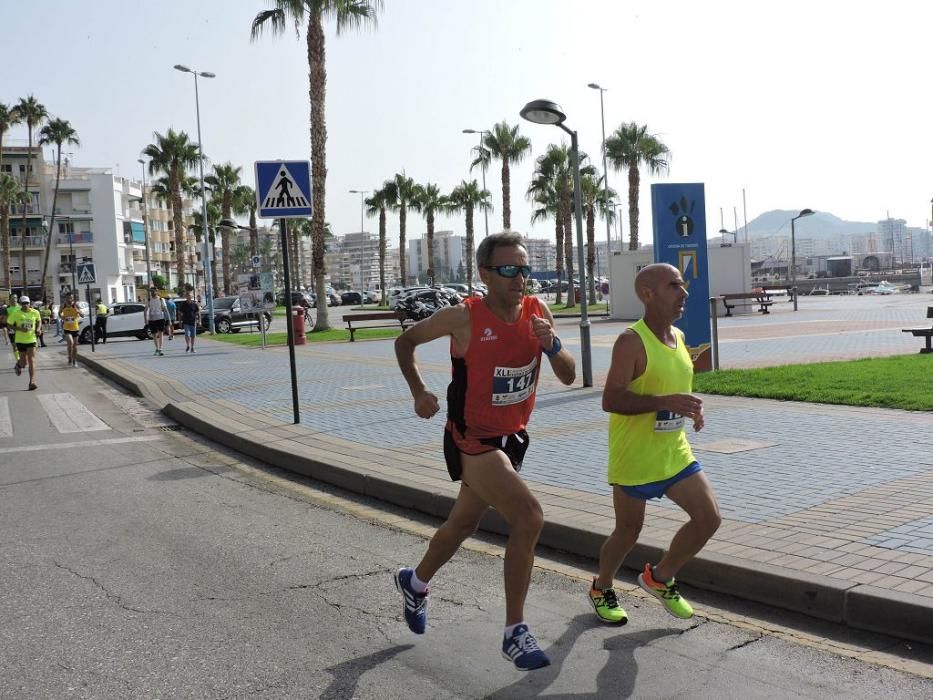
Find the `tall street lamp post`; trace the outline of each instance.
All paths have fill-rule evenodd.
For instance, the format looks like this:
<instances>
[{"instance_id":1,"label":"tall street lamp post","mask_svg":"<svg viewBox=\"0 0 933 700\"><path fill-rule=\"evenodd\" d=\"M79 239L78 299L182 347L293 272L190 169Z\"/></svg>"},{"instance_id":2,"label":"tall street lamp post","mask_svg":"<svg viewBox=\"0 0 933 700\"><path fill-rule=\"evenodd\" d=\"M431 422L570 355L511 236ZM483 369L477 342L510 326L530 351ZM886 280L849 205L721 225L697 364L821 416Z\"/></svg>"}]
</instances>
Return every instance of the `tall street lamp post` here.
<instances>
[{"instance_id":1,"label":"tall street lamp post","mask_svg":"<svg viewBox=\"0 0 933 700\"><path fill-rule=\"evenodd\" d=\"M610 300L611 294L613 290L612 277L611 223L609 219L608 208L609 210L609 193L607 160L603 93L607 90L596 83L589 83L588 87L592 89L599 90L602 128L602 142L604 173L604 214L606 218L607 248L607 258L608 274L610 290L610 297L606 297L607 309L607 315L611 315Z\"/></svg>"},{"instance_id":2,"label":"tall street lamp post","mask_svg":"<svg viewBox=\"0 0 933 700\"><path fill-rule=\"evenodd\" d=\"M180 64L176 64L174 68L182 72L189 73L194 76L198 138L200 186L202 203L202 225L204 229L203 256L203 267L205 279L205 293L208 310L209 331L213 334L215 332L214 319L213 292L211 282L211 259L209 253L209 238L206 194L204 184L203 164L204 158L200 123L199 104L198 77L209 78L216 77L214 73L208 72L200 72Z\"/></svg>"},{"instance_id":3,"label":"tall street lamp post","mask_svg":"<svg viewBox=\"0 0 933 700\"><path fill-rule=\"evenodd\" d=\"M142 193L142 213L144 229L144 235L145 257L147 277L146 285L148 289L152 283L152 279L150 263L150 254L148 232L148 223L147 210L146 191L147 187L146 180L146 161L142 159L137 160L143 167L142 172L143 176Z\"/></svg>"},{"instance_id":4,"label":"tall street lamp post","mask_svg":"<svg viewBox=\"0 0 933 700\"><path fill-rule=\"evenodd\" d=\"M365 191L350 189L349 193L360 195L360 214L361 220L360 235L361 239L360 244L359 269L359 281L360 303L360 308L363 308L363 271L364 249L364 237L363 233L364 227L364 196L371 191Z\"/></svg>"},{"instance_id":5,"label":"tall street lamp post","mask_svg":"<svg viewBox=\"0 0 933 700\"><path fill-rule=\"evenodd\" d=\"M791 219L792 238L791 243L791 278L794 297L794 311L798 311L798 295L796 281L796 267L795 244L795 220L812 215L816 212L808 208L800 211L799 214Z\"/></svg>"},{"instance_id":6,"label":"tall street lamp post","mask_svg":"<svg viewBox=\"0 0 933 700\"><path fill-rule=\"evenodd\" d=\"M547 100L534 100L525 105L520 112L521 117L533 123L558 126L571 136L571 152L573 172L574 204L580 285L581 314L580 327L583 382L584 387L592 387L592 371L590 337L590 324L588 317L586 269L584 261L582 211L582 201L578 149L578 136L576 131L568 129L564 124L566 116L557 104ZM573 294L573 279L567 287Z\"/></svg>"},{"instance_id":7,"label":"tall street lamp post","mask_svg":"<svg viewBox=\"0 0 933 700\"><path fill-rule=\"evenodd\" d=\"M479 138L478 154L482 159L483 151L483 139L484 135L492 133L486 130L463 129L461 133L470 134L479 134L480 140ZM483 192L486 192L486 180L485 176L486 170L486 162L482 160L481 165ZM484 207L484 216L485 236L489 236L488 217L488 207Z\"/></svg>"}]
</instances>

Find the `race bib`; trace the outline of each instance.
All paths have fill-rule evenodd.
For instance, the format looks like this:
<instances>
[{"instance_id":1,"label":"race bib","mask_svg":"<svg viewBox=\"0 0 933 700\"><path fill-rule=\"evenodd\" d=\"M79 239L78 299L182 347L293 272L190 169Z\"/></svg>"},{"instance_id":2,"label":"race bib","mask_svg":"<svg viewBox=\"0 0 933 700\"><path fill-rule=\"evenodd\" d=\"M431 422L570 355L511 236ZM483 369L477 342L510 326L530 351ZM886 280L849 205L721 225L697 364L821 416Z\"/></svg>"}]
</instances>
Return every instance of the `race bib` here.
<instances>
[{"instance_id":1,"label":"race bib","mask_svg":"<svg viewBox=\"0 0 933 700\"><path fill-rule=\"evenodd\" d=\"M535 386L535 380L538 361L535 357L527 366L516 368L496 367L493 374L492 405L497 406L511 405L523 402L533 394Z\"/></svg>"},{"instance_id":2,"label":"race bib","mask_svg":"<svg viewBox=\"0 0 933 700\"><path fill-rule=\"evenodd\" d=\"M654 432L676 432L684 429L685 421L685 417L666 410L657 411L654 428Z\"/></svg>"}]
</instances>

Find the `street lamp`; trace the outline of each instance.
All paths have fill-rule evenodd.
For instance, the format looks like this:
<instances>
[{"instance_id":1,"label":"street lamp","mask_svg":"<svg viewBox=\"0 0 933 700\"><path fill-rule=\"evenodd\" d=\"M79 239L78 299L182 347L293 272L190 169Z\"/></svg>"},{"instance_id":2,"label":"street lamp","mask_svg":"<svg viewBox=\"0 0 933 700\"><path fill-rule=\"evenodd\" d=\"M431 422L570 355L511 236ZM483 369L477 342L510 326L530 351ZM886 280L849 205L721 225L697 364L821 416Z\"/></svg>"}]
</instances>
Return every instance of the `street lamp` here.
<instances>
[{"instance_id":1,"label":"street lamp","mask_svg":"<svg viewBox=\"0 0 933 700\"><path fill-rule=\"evenodd\" d=\"M202 203L202 223L204 230L203 253L203 265L205 280L205 293L208 310L209 331L213 334L215 332L214 319L213 292L211 282L211 262L209 252L209 239L206 194L204 183L203 165L204 157L200 123L199 104L198 77L209 78L216 77L214 73L208 72L199 72L181 64L177 64L173 67L179 71L192 74L194 77L198 138L200 186Z\"/></svg>"},{"instance_id":2,"label":"street lamp","mask_svg":"<svg viewBox=\"0 0 933 700\"><path fill-rule=\"evenodd\" d=\"M607 309L607 315L611 315L610 302L611 294L613 290L612 277L611 224L608 213L609 205L609 193L607 159L603 94L607 89L595 83L589 83L588 87L592 89L599 90L600 100L602 131L602 142L604 173L604 213L606 217L607 249L608 274L610 289L610 297L606 297Z\"/></svg>"},{"instance_id":3,"label":"street lamp","mask_svg":"<svg viewBox=\"0 0 933 700\"><path fill-rule=\"evenodd\" d=\"M577 132L564 126L566 116L557 104L547 100L534 100L525 105L520 112L521 117L533 123L558 126L571 136L571 154L573 171L574 203L580 284L581 314L580 326L583 382L584 387L592 386L592 375L590 337L590 324L588 317L586 271L584 260L582 212L582 203ZM573 282L572 277L569 281L568 289L573 293Z\"/></svg>"},{"instance_id":4,"label":"street lamp","mask_svg":"<svg viewBox=\"0 0 933 700\"><path fill-rule=\"evenodd\" d=\"M462 133L469 134L479 134L480 138L479 143L478 150L480 158L482 158L483 152L483 136L492 133L486 130L462 129ZM486 168L486 162L481 160L482 183L484 193L486 190L486 180L485 176ZM488 217L488 206L484 206L484 214L485 236L489 236Z\"/></svg>"},{"instance_id":5,"label":"street lamp","mask_svg":"<svg viewBox=\"0 0 933 700\"><path fill-rule=\"evenodd\" d=\"M808 208L800 211L800 213L791 219L792 236L791 245L791 276L794 298L794 311L798 311L798 295L796 285L796 270L795 247L795 220L812 215L816 212Z\"/></svg>"},{"instance_id":6,"label":"street lamp","mask_svg":"<svg viewBox=\"0 0 933 700\"><path fill-rule=\"evenodd\" d=\"M146 284L147 288L152 284L152 280L150 262L150 253L148 235L148 221L147 212L146 189L146 161L139 158L137 162L143 165L142 174L143 172L142 199L142 213L144 228L144 235L145 255L147 278Z\"/></svg>"},{"instance_id":7,"label":"street lamp","mask_svg":"<svg viewBox=\"0 0 933 700\"><path fill-rule=\"evenodd\" d=\"M360 308L363 308L363 270L364 248L364 238L363 234L364 228L364 196L370 192L351 189L349 193L360 195L360 213L361 221L360 234L361 238L360 247L359 281L360 303Z\"/></svg>"}]
</instances>

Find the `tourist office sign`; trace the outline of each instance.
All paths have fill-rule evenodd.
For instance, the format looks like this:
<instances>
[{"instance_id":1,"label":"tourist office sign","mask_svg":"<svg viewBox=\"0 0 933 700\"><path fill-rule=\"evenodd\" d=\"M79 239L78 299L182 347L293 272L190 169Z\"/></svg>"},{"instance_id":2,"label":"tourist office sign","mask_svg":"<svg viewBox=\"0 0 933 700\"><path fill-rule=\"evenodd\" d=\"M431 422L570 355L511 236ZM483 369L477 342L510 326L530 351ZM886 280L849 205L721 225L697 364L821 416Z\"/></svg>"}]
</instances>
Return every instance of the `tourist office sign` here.
<instances>
[{"instance_id":1,"label":"tourist office sign","mask_svg":"<svg viewBox=\"0 0 933 700\"><path fill-rule=\"evenodd\" d=\"M709 281L704 183L666 183L651 185L654 255L655 262L669 264L680 270L689 294L682 317L674 324L684 332L687 345L697 371L712 370L711 334L709 304Z\"/></svg>"}]
</instances>

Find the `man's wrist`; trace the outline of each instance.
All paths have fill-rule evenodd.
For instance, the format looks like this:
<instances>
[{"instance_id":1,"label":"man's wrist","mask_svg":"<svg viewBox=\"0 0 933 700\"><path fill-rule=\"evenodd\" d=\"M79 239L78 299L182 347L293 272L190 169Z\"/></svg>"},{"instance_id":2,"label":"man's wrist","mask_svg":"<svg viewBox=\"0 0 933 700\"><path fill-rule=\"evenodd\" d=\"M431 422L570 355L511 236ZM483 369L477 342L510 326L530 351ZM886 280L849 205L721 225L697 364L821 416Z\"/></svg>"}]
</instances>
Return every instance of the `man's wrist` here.
<instances>
[{"instance_id":1,"label":"man's wrist","mask_svg":"<svg viewBox=\"0 0 933 700\"><path fill-rule=\"evenodd\" d=\"M555 335L553 337L552 344L550 349L544 349L543 352L550 358L551 358L558 354L562 350L562 345L560 339Z\"/></svg>"}]
</instances>

